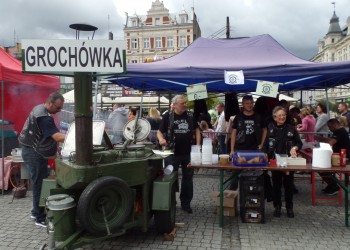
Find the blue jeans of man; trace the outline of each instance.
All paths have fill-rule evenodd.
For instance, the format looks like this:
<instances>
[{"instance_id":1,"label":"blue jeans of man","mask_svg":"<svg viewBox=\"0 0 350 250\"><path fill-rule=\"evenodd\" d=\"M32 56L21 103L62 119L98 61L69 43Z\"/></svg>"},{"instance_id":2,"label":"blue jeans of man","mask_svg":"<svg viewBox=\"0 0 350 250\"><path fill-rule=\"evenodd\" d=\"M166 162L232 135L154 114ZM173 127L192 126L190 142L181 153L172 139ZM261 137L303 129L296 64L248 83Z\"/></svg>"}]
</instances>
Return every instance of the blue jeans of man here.
<instances>
[{"instance_id":1,"label":"blue jeans of man","mask_svg":"<svg viewBox=\"0 0 350 250\"><path fill-rule=\"evenodd\" d=\"M44 221L46 216L45 214L45 210L43 207L39 207L40 196L43 179L48 178L48 160L39 154L31 147L23 146L22 151L22 157L26 166L30 173L32 183L33 195L33 207L31 211L32 215L36 217L36 221L39 222Z\"/></svg>"},{"instance_id":2,"label":"blue jeans of man","mask_svg":"<svg viewBox=\"0 0 350 250\"><path fill-rule=\"evenodd\" d=\"M174 168L174 171L178 171L180 165L181 165L182 171L181 189L180 196L181 205L184 206L190 206L190 204L193 198L193 181L194 169L188 168L187 166L190 162L190 154L187 154L183 155L171 155L165 160L166 165L172 164Z\"/></svg>"}]
</instances>

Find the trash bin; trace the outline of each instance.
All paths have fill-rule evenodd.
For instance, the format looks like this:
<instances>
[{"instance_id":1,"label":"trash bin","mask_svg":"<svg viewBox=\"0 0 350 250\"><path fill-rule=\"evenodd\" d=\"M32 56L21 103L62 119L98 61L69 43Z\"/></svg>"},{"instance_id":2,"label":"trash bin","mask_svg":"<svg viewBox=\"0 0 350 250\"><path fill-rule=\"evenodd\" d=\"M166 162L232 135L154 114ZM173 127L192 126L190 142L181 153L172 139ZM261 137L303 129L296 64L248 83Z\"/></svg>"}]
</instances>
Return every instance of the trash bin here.
<instances>
[{"instance_id":1,"label":"trash bin","mask_svg":"<svg viewBox=\"0 0 350 250\"><path fill-rule=\"evenodd\" d=\"M66 194L58 194L47 197L46 205L48 212L47 217L52 217L54 228L54 237L56 241L64 241L75 232L75 216L76 208L75 210L76 205L74 199L70 196Z\"/></svg>"}]
</instances>

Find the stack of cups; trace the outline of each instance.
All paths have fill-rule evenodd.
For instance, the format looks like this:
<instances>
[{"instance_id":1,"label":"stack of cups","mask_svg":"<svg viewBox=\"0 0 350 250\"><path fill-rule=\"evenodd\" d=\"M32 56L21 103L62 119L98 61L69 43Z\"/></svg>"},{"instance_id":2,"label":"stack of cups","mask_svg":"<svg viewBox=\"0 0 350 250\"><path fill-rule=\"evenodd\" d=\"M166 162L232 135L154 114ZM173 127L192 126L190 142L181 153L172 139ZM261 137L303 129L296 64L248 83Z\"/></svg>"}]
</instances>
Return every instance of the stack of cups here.
<instances>
[{"instance_id":1,"label":"stack of cups","mask_svg":"<svg viewBox=\"0 0 350 250\"><path fill-rule=\"evenodd\" d=\"M207 164L211 165L212 163L212 153L213 149L212 146L212 142L210 138L205 138L203 139L202 154L202 164Z\"/></svg>"},{"instance_id":2,"label":"stack of cups","mask_svg":"<svg viewBox=\"0 0 350 250\"><path fill-rule=\"evenodd\" d=\"M191 165L200 165L201 163L201 150L200 152L201 146L199 145L192 145L191 148L191 155L190 153L191 159Z\"/></svg>"}]
</instances>

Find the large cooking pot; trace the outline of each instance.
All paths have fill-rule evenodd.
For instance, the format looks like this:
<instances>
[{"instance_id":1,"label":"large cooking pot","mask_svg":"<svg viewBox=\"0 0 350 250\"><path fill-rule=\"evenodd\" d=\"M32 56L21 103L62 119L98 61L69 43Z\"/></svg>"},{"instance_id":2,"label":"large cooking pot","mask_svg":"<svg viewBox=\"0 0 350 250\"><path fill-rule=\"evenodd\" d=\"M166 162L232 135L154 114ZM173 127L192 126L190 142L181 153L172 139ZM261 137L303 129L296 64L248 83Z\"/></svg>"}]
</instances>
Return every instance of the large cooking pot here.
<instances>
[{"instance_id":1,"label":"large cooking pot","mask_svg":"<svg viewBox=\"0 0 350 250\"><path fill-rule=\"evenodd\" d=\"M114 149L121 153L123 158L130 159L141 158L145 157L145 147L147 146L140 144L130 144L132 145L127 145L126 147L123 145L116 145L115 144Z\"/></svg>"}]
</instances>

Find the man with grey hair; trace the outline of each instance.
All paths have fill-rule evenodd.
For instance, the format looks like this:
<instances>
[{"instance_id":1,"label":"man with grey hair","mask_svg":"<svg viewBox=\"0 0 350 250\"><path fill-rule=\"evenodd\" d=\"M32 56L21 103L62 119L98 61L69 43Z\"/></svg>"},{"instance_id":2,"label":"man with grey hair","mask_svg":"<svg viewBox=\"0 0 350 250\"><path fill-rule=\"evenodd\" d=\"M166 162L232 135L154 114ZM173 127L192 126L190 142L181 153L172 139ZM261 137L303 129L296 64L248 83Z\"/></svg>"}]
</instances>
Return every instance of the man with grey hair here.
<instances>
[{"instance_id":1,"label":"man with grey hair","mask_svg":"<svg viewBox=\"0 0 350 250\"><path fill-rule=\"evenodd\" d=\"M181 208L188 213L192 213L192 209L190 205L193 197L193 179L194 169L188 168L187 166L190 162L191 145L195 142L195 144L200 145L201 141L199 128L194 118L192 113L188 112L185 97L182 95L177 95L172 98L173 111L168 112L164 115L158 131L157 132L157 136L160 145L174 151L174 154L166 158L166 164L172 164L176 172L181 164L182 175L180 199L181 201Z\"/></svg>"},{"instance_id":2,"label":"man with grey hair","mask_svg":"<svg viewBox=\"0 0 350 250\"><path fill-rule=\"evenodd\" d=\"M64 101L63 97L59 92L50 94L45 103L35 106L29 115L19 136L19 142L22 148L22 157L30 173L32 182L33 194L33 207L31 213L31 218L35 220L35 224L39 226L46 227L45 220L45 210L43 207L39 207L40 194L43 180L48 177L48 158L56 156L57 150L57 142L64 142L65 135L59 132L59 131L55 124L52 114L57 114L63 107Z\"/></svg>"}]
</instances>

